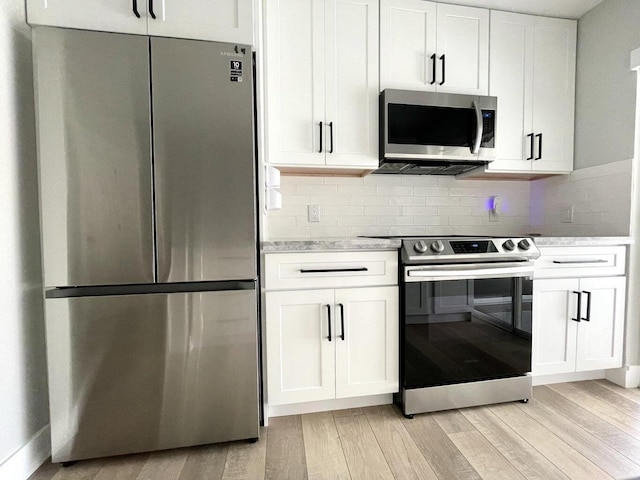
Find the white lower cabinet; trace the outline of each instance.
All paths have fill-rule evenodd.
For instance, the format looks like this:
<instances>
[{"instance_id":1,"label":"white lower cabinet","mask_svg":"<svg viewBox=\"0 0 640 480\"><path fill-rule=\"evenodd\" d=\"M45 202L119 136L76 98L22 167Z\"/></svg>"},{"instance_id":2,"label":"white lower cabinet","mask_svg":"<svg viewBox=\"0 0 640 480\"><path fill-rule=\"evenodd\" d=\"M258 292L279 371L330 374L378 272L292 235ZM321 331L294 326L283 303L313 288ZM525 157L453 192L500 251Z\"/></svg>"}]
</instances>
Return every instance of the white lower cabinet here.
<instances>
[{"instance_id":1,"label":"white lower cabinet","mask_svg":"<svg viewBox=\"0 0 640 480\"><path fill-rule=\"evenodd\" d=\"M534 320L533 340L534 340L532 374L549 374L568 373L621 367L622 360L626 277L621 276L613 277L540 279L534 281L533 304Z\"/></svg>"},{"instance_id":2,"label":"white lower cabinet","mask_svg":"<svg viewBox=\"0 0 640 480\"><path fill-rule=\"evenodd\" d=\"M280 291L266 292L266 316L268 399L269 405L278 405L397 392L398 388L398 288L382 287Z\"/></svg>"}]
</instances>

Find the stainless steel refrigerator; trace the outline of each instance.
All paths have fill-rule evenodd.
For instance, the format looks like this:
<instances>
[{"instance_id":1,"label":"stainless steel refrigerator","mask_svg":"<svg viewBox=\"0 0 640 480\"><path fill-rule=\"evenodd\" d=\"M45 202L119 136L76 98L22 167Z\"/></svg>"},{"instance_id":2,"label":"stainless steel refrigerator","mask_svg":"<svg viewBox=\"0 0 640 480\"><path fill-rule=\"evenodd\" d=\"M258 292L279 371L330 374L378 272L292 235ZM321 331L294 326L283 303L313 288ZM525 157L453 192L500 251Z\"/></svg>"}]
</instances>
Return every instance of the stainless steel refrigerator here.
<instances>
[{"instance_id":1,"label":"stainless steel refrigerator","mask_svg":"<svg viewBox=\"0 0 640 480\"><path fill-rule=\"evenodd\" d=\"M256 215L252 55L250 46L41 27L33 30L47 343L53 462L58 462L232 440L258 438L259 415L256 268Z\"/></svg>"}]
</instances>

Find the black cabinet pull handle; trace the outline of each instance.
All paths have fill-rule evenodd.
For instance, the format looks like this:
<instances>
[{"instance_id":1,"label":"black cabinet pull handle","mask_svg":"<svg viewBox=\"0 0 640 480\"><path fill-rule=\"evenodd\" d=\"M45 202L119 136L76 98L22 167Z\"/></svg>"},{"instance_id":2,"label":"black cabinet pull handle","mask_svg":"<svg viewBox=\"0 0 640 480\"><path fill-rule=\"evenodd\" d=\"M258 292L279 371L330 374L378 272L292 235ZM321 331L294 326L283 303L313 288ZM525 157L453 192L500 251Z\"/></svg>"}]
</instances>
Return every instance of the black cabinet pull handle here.
<instances>
[{"instance_id":1,"label":"black cabinet pull handle","mask_svg":"<svg viewBox=\"0 0 640 480\"><path fill-rule=\"evenodd\" d=\"M328 339L330 343L332 340L331 321L331 307L328 303L326 306L328 311Z\"/></svg>"},{"instance_id":2,"label":"black cabinet pull handle","mask_svg":"<svg viewBox=\"0 0 640 480\"><path fill-rule=\"evenodd\" d=\"M340 303L340 304L337 305L340 307L341 315L341 334L340 336L343 342L345 339L345 335L344 316L344 305Z\"/></svg>"},{"instance_id":3,"label":"black cabinet pull handle","mask_svg":"<svg viewBox=\"0 0 640 480\"><path fill-rule=\"evenodd\" d=\"M329 122L330 136L330 148L329 153L333 153L334 149L333 132L333 122Z\"/></svg>"},{"instance_id":4,"label":"black cabinet pull handle","mask_svg":"<svg viewBox=\"0 0 640 480\"><path fill-rule=\"evenodd\" d=\"M368 267L355 267L351 268L346 268L324 269L300 269L300 273L322 273L345 272L364 272L368 271Z\"/></svg>"},{"instance_id":5,"label":"black cabinet pull handle","mask_svg":"<svg viewBox=\"0 0 640 480\"><path fill-rule=\"evenodd\" d=\"M429 83L432 85L436 83L436 55L435 53L430 57L432 61L432 81Z\"/></svg>"},{"instance_id":6,"label":"black cabinet pull handle","mask_svg":"<svg viewBox=\"0 0 640 480\"><path fill-rule=\"evenodd\" d=\"M582 293L585 293L587 296L587 312L586 317L583 317L582 320L586 321L590 321L591 305L591 292L587 291L583 291Z\"/></svg>"},{"instance_id":7,"label":"black cabinet pull handle","mask_svg":"<svg viewBox=\"0 0 640 480\"><path fill-rule=\"evenodd\" d=\"M445 60L445 54L444 54L440 56L440 60L442 61L442 80L440 83L440 85L444 85L445 81L445 73L446 69Z\"/></svg>"},{"instance_id":8,"label":"black cabinet pull handle","mask_svg":"<svg viewBox=\"0 0 640 480\"><path fill-rule=\"evenodd\" d=\"M154 10L154 7L153 0L148 0L149 2L149 12L151 16L155 21L156 17Z\"/></svg>"},{"instance_id":9,"label":"black cabinet pull handle","mask_svg":"<svg viewBox=\"0 0 640 480\"><path fill-rule=\"evenodd\" d=\"M538 160L542 158L542 133L536 135L536 136L538 139L538 156L533 160Z\"/></svg>"},{"instance_id":10,"label":"black cabinet pull handle","mask_svg":"<svg viewBox=\"0 0 640 480\"><path fill-rule=\"evenodd\" d=\"M530 156L525 159L527 160L533 160L534 156L534 133L531 133L526 136L530 138Z\"/></svg>"},{"instance_id":11,"label":"black cabinet pull handle","mask_svg":"<svg viewBox=\"0 0 640 480\"><path fill-rule=\"evenodd\" d=\"M322 153L323 149L323 121L319 122L320 132L320 146L319 153Z\"/></svg>"},{"instance_id":12,"label":"black cabinet pull handle","mask_svg":"<svg viewBox=\"0 0 640 480\"><path fill-rule=\"evenodd\" d=\"M139 12L138 11L137 0L133 0L133 2L132 7L134 15L138 18L141 18L141 16Z\"/></svg>"},{"instance_id":13,"label":"black cabinet pull handle","mask_svg":"<svg viewBox=\"0 0 640 480\"><path fill-rule=\"evenodd\" d=\"M571 318L573 321L580 322L581 308L581 292L575 291L573 291L573 293L578 295L577 306L577 313L576 318Z\"/></svg>"}]
</instances>

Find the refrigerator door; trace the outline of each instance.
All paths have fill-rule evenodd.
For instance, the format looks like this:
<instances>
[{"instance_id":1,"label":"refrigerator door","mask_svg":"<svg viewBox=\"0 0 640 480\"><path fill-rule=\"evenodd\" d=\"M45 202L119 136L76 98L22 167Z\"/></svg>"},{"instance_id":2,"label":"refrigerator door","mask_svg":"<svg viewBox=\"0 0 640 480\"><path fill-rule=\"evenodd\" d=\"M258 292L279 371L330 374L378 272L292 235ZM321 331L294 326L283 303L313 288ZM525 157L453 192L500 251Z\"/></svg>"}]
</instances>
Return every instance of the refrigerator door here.
<instances>
[{"instance_id":1,"label":"refrigerator door","mask_svg":"<svg viewBox=\"0 0 640 480\"><path fill-rule=\"evenodd\" d=\"M256 214L254 142L253 127L253 89L251 48L247 46L164 38L151 38L151 49L155 176L157 211L158 282L175 282L256 278Z\"/></svg>"},{"instance_id":2,"label":"refrigerator door","mask_svg":"<svg viewBox=\"0 0 640 480\"><path fill-rule=\"evenodd\" d=\"M259 437L258 400L256 290L233 291L61 298L46 299L46 318L52 442L52 461L57 462Z\"/></svg>"},{"instance_id":3,"label":"refrigerator door","mask_svg":"<svg viewBox=\"0 0 640 480\"><path fill-rule=\"evenodd\" d=\"M148 38L128 35L37 27L33 35L39 146L39 165L43 246L44 286L132 284L154 282L154 264L150 138L150 102Z\"/></svg>"}]
</instances>

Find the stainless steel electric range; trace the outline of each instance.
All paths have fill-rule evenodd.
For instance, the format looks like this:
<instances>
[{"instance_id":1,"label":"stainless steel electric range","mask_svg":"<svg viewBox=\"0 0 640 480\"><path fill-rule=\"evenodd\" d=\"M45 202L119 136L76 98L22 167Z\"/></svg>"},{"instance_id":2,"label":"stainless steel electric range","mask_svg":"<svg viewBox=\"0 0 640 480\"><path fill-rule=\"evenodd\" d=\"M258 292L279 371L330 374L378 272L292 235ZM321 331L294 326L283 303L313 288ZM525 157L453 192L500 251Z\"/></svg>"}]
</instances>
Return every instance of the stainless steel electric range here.
<instances>
[{"instance_id":1,"label":"stainless steel electric range","mask_svg":"<svg viewBox=\"0 0 640 480\"><path fill-rule=\"evenodd\" d=\"M400 261L401 310L400 314L401 348L401 381L396 400L408 418L418 413L517 400L527 401L531 394L531 371L532 293L533 260L541 255L532 238L453 237L402 237Z\"/></svg>"}]
</instances>

